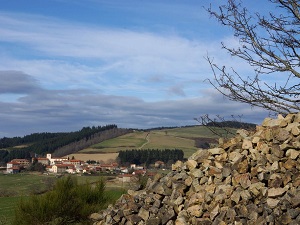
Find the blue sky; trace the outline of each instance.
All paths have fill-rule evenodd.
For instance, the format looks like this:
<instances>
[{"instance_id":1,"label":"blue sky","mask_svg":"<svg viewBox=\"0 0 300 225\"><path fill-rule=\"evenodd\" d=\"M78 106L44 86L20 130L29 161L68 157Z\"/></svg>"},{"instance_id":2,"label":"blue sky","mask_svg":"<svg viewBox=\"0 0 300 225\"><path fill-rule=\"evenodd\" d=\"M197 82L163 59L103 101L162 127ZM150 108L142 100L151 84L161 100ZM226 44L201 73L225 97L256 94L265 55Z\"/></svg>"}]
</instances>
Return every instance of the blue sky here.
<instances>
[{"instance_id":1,"label":"blue sky","mask_svg":"<svg viewBox=\"0 0 300 225\"><path fill-rule=\"evenodd\" d=\"M221 64L232 65L245 75L251 74L251 68L244 63L231 58L226 52L221 50L221 41L236 46L238 42L233 36L230 30L219 25L203 8L221 1L177 0L154 0L150 1L132 0L15 0L1 0L0 13L0 137L21 136L36 132L74 131L86 126L113 124L128 128L148 128L160 126L181 126L197 124L193 119L205 114L222 116L229 119L231 115L243 115L243 121L260 123L267 114L265 111L226 100L209 85L206 79L212 78L212 72L205 58L208 54ZM251 1L250 8L262 1Z\"/></svg>"}]
</instances>

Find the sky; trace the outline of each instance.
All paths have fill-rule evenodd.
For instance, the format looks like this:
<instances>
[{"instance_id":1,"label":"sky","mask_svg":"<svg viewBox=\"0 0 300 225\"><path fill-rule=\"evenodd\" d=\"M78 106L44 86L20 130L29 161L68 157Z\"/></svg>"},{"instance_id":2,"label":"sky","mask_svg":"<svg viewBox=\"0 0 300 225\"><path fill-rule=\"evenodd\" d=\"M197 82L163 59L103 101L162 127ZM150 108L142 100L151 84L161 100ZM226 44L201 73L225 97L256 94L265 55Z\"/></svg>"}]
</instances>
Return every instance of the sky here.
<instances>
[{"instance_id":1,"label":"sky","mask_svg":"<svg viewBox=\"0 0 300 225\"><path fill-rule=\"evenodd\" d=\"M218 115L230 120L231 115L242 116L242 122L260 123L268 115L266 111L243 104L227 100L206 81L214 76L206 59L207 55L220 64L232 65L244 75L252 74L252 69L243 62L237 61L221 49L221 41L236 46L238 42L230 29L223 27L214 19L209 16L205 9L211 4L215 6L221 1L179 0L63 0L0 0L0 137L22 136L38 132L54 132L75 131L87 126L102 126L113 123L122 128L149 128L165 126L199 125L194 119L208 113L212 118ZM250 8L261 4L261 8L265 7L261 1L256 0L248 3Z\"/></svg>"}]
</instances>

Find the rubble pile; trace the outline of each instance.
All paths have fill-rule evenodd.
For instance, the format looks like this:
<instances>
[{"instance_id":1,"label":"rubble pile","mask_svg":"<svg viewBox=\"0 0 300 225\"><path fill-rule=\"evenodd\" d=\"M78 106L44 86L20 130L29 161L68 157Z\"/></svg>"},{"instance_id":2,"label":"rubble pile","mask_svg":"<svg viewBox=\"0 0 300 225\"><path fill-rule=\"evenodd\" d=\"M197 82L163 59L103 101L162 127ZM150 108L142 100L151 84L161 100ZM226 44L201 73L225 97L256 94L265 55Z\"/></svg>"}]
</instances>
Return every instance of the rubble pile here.
<instances>
[{"instance_id":1,"label":"rubble pile","mask_svg":"<svg viewBox=\"0 0 300 225\"><path fill-rule=\"evenodd\" d=\"M276 119L266 118L261 125L257 127L253 133L245 130L238 130L237 135L229 140L220 142L218 147L205 150L200 149L185 162L177 161L172 167L172 171L165 176L156 175L153 181L149 179L145 189L136 191L130 190L118 200L114 206L110 206L102 212L92 214L90 218L94 220L94 225L122 224L127 225L137 224L142 225L183 225L252 224L258 225L267 224L300 224L300 141L300 114L290 114L284 117L280 115Z\"/></svg>"}]
</instances>

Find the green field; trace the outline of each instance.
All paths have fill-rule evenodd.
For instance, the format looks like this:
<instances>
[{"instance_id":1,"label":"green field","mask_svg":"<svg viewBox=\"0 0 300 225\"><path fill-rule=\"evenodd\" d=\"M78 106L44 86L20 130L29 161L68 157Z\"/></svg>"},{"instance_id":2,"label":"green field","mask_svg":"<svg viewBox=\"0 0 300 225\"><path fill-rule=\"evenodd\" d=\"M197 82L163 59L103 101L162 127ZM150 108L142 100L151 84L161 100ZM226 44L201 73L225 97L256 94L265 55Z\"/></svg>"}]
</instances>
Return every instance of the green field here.
<instances>
[{"instance_id":1,"label":"green field","mask_svg":"<svg viewBox=\"0 0 300 225\"><path fill-rule=\"evenodd\" d=\"M166 134L172 136L187 138L214 138L218 139L219 137L211 131L208 127L204 126L193 126L189 127L184 127L169 129L165 129L157 131L153 131L153 132L161 134L161 135ZM226 136L226 131L222 128L214 128L215 132L216 131L224 136ZM230 128L227 129L231 131L234 133L236 132L236 129Z\"/></svg>"},{"instance_id":2,"label":"green field","mask_svg":"<svg viewBox=\"0 0 300 225\"><path fill-rule=\"evenodd\" d=\"M195 139L204 138L215 139L216 141L219 137L206 127L204 126L193 126L191 127L182 127L178 128L157 130L147 131L137 131L115 138L101 142L90 147L80 151L79 153L116 153L121 150L140 149L180 149L184 151L185 158L191 156L198 149L195 146ZM223 133L225 137L226 135L224 129L219 128L215 128L219 133ZM234 133L236 129L229 129Z\"/></svg>"},{"instance_id":3,"label":"green field","mask_svg":"<svg viewBox=\"0 0 300 225\"><path fill-rule=\"evenodd\" d=\"M11 197L0 197L0 224L10 224L10 222L14 217L14 212L15 206L21 198L20 196L15 196Z\"/></svg>"},{"instance_id":4,"label":"green field","mask_svg":"<svg viewBox=\"0 0 300 225\"><path fill-rule=\"evenodd\" d=\"M14 217L14 210L15 206L21 198L25 198L31 194L35 191L40 191L45 190L46 177L45 175L29 174L16 174L6 175L0 174L0 196L6 196L4 197L0 197L0 224L10 224L10 222Z\"/></svg>"},{"instance_id":5,"label":"green field","mask_svg":"<svg viewBox=\"0 0 300 225\"><path fill-rule=\"evenodd\" d=\"M14 217L14 210L15 206L21 198L27 198L35 192L38 191L45 191L47 186L59 179L54 176L43 175L39 174L29 174L25 173L23 174L14 174L6 175L0 174L0 194L9 194L15 196L0 197L0 224L7 225L11 222ZM108 181L106 190L107 196L114 201L118 199L125 191L122 187L111 186ZM87 181L92 183L99 180L100 176L77 176L78 182L83 184Z\"/></svg>"}]
</instances>

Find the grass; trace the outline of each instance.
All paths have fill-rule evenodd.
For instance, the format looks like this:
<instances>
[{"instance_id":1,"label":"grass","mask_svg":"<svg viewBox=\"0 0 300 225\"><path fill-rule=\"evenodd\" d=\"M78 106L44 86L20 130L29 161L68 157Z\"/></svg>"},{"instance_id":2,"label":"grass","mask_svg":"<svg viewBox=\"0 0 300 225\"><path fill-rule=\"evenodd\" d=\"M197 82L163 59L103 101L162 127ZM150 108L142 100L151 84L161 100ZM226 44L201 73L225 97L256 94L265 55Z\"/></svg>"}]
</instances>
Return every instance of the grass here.
<instances>
[{"instance_id":1,"label":"grass","mask_svg":"<svg viewBox=\"0 0 300 225\"><path fill-rule=\"evenodd\" d=\"M51 176L36 174L22 173L24 174L16 174L6 175L0 174L0 194L5 190L14 190L10 193L16 196L0 197L0 225L6 225L10 224L14 217L14 213L15 205L23 198L28 198L32 194L34 190L39 190L45 188L47 178L56 180L55 176ZM109 182L107 182L106 189L106 193L107 197L112 201L110 202L115 202L121 195L125 193L125 189L121 187L114 186L110 186ZM94 183L99 180L100 176L77 176L78 183L83 185L86 181ZM111 177L107 177L108 180Z\"/></svg>"},{"instance_id":2,"label":"grass","mask_svg":"<svg viewBox=\"0 0 300 225\"><path fill-rule=\"evenodd\" d=\"M94 145L90 147L98 149L109 148L126 148L130 147L133 148L137 148L143 145L146 141L147 132L133 132L135 133L130 133L119 137L107 140L95 145Z\"/></svg>"},{"instance_id":3,"label":"grass","mask_svg":"<svg viewBox=\"0 0 300 225\"><path fill-rule=\"evenodd\" d=\"M42 188L46 188L47 179L49 179L49 176L37 174L21 173L17 174L12 174L6 175L0 174L0 194L1 196L1 191L9 191L13 190L14 194L14 195L23 196L32 194L32 192L36 190L37 187Z\"/></svg>"},{"instance_id":4,"label":"grass","mask_svg":"<svg viewBox=\"0 0 300 225\"><path fill-rule=\"evenodd\" d=\"M117 200L122 196L120 195L126 194L126 193L125 189L121 188L117 188L116 187L112 188L107 188L105 194L106 192L106 196L113 202L117 202L115 201Z\"/></svg>"},{"instance_id":5,"label":"grass","mask_svg":"<svg viewBox=\"0 0 300 225\"><path fill-rule=\"evenodd\" d=\"M211 131L211 130L204 126L193 126L191 127L184 127L168 129L157 130L149 131L138 131L131 133L115 138L111 139L89 147L79 152L80 153L116 153L121 150L140 149L179 149L183 150L185 158L187 158L193 154L197 149L195 146L195 138L203 138L218 139L219 137ZM226 136L224 129L220 128L214 128L218 133L222 133ZM235 133L235 129L229 129L229 130Z\"/></svg>"},{"instance_id":6,"label":"grass","mask_svg":"<svg viewBox=\"0 0 300 225\"><path fill-rule=\"evenodd\" d=\"M10 224L14 217L14 213L15 205L20 201L21 197L19 196L15 196L11 197L0 197L0 224Z\"/></svg>"},{"instance_id":7,"label":"grass","mask_svg":"<svg viewBox=\"0 0 300 225\"><path fill-rule=\"evenodd\" d=\"M188 157L198 149L195 146L194 140L185 138L183 138L176 136L172 136L161 133L151 132L149 135L149 142L141 148L144 149L180 149L184 151L185 157Z\"/></svg>"},{"instance_id":8,"label":"grass","mask_svg":"<svg viewBox=\"0 0 300 225\"><path fill-rule=\"evenodd\" d=\"M191 139L196 138L219 138L219 136L218 136L211 131L208 127L204 126L193 126L191 127L185 127L169 129L159 130L161 131L155 131L155 133L164 134L166 134L172 136L187 138ZM223 128L214 128L214 130L226 136L225 131ZM235 133L236 129L230 128L227 129L231 131L234 133Z\"/></svg>"}]
</instances>

